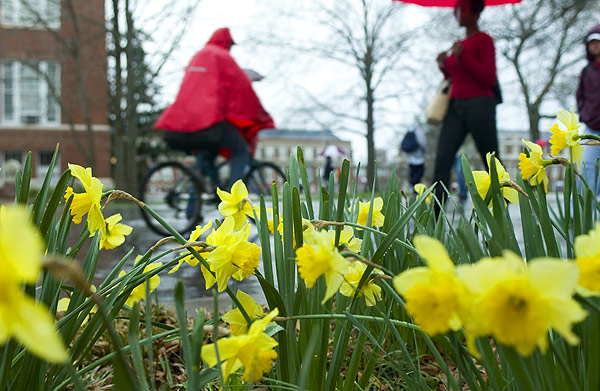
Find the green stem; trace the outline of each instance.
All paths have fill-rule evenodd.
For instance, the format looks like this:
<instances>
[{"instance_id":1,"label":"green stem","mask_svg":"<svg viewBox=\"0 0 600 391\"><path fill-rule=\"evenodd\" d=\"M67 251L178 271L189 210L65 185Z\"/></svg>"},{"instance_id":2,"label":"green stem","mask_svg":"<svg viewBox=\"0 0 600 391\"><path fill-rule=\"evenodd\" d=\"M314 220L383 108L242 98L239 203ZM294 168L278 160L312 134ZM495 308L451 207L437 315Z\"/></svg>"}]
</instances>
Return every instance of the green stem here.
<instances>
[{"instance_id":1,"label":"green stem","mask_svg":"<svg viewBox=\"0 0 600 391\"><path fill-rule=\"evenodd\" d=\"M297 315L286 317L278 317L274 318L274 321L284 321L302 319L319 319L342 320L346 320L348 317L344 314L314 314L312 315ZM355 319L384 324L388 322L388 320L381 318L373 316L361 315L353 315ZM402 327L414 330L420 330L420 326L407 322L393 319L389 319L389 324L390 323Z\"/></svg>"}]
</instances>

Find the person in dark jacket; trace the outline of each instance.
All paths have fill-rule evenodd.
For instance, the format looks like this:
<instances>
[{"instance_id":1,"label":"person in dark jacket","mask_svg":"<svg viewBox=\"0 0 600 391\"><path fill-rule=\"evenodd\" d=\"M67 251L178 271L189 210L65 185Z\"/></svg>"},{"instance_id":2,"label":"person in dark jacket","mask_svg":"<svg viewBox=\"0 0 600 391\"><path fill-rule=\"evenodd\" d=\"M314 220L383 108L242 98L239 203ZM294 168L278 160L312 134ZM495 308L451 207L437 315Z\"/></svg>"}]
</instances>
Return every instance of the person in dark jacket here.
<instances>
[{"instance_id":1,"label":"person in dark jacket","mask_svg":"<svg viewBox=\"0 0 600 391\"><path fill-rule=\"evenodd\" d=\"M496 124L496 107L497 101L494 91L497 81L494 43L492 38L478 28L478 20L485 5L483 0L458 0L455 5L454 14L460 26L466 28L466 37L454 43L449 54L444 51L437 56L437 63L445 78L451 80L450 99L449 108L443 121L437 147L433 181L438 183L434 192L440 201L445 200L446 192L442 185L449 189L450 171L454 164L456 154L468 133L471 133L483 162L485 162L487 152L496 152L496 157L500 158L498 154L498 144Z\"/></svg>"},{"instance_id":2,"label":"person in dark jacket","mask_svg":"<svg viewBox=\"0 0 600 391\"><path fill-rule=\"evenodd\" d=\"M579 118L586 126L586 133L600 136L600 24L593 27L586 35L584 39L588 63L581 73L576 95ZM600 148L597 146L584 146L583 158L582 159L584 173L590 186L595 189L596 195L600 195L600 178L595 178L595 164L598 157L600 157Z\"/></svg>"},{"instance_id":3,"label":"person in dark jacket","mask_svg":"<svg viewBox=\"0 0 600 391\"><path fill-rule=\"evenodd\" d=\"M258 130L275 127L271 117L264 109L253 89L250 80L246 74L237 64L229 52L234 42L228 28L220 28L215 31L203 49L196 53L186 68L184 77L175 101L161 115L155 125L156 129L166 130L165 141L171 148L191 153L199 150L205 154L198 159L211 165L220 152L230 156L231 171L227 190L237 180L242 178L256 146Z\"/></svg>"}]
</instances>

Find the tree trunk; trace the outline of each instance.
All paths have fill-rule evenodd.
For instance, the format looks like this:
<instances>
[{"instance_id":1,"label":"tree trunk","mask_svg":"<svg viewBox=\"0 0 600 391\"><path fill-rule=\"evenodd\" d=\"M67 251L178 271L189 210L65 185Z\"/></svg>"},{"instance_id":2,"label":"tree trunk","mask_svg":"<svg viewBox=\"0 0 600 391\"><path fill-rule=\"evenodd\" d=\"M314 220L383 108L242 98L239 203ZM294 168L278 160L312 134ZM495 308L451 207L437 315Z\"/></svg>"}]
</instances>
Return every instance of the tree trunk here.
<instances>
[{"instance_id":1,"label":"tree trunk","mask_svg":"<svg viewBox=\"0 0 600 391\"><path fill-rule=\"evenodd\" d=\"M539 111L539 107L535 105L528 105L528 115L530 134L531 141L535 142L540 138L539 123L541 117Z\"/></svg>"},{"instance_id":2,"label":"tree trunk","mask_svg":"<svg viewBox=\"0 0 600 391\"><path fill-rule=\"evenodd\" d=\"M126 149L125 153L126 177L127 182L123 188L126 191L135 194L138 189L138 173L136 161L137 150L136 143L138 136L137 101L135 96L137 76L134 66L133 50L134 30L133 18L129 4L129 0L125 0L125 5L126 23L127 27L126 32L126 39L127 43L125 51L127 61L126 98L126 134L125 141Z\"/></svg>"},{"instance_id":3,"label":"tree trunk","mask_svg":"<svg viewBox=\"0 0 600 391\"><path fill-rule=\"evenodd\" d=\"M113 156L116 160L113 170L113 174L116 188L120 189L124 189L127 183L126 168L126 151L127 145L123 142L125 131L121 106L123 98L122 79L122 68L121 55L123 51L121 44L121 33L119 23L119 0L112 0L113 10L112 33L114 45L115 73L115 87L111 94L112 102L115 114L114 125L114 131L112 141Z\"/></svg>"}]
</instances>

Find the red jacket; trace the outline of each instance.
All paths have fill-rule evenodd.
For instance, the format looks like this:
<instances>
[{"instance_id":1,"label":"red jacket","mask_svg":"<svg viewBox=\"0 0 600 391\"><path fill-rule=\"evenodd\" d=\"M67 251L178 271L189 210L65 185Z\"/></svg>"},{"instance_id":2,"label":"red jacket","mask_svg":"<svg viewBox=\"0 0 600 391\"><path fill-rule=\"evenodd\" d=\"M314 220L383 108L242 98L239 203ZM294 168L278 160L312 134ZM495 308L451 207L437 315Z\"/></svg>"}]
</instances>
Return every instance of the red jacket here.
<instances>
[{"instance_id":1,"label":"red jacket","mask_svg":"<svg viewBox=\"0 0 600 391\"><path fill-rule=\"evenodd\" d=\"M196 53L187 67L181 86L174 103L163 112L155 124L155 128L176 132L191 132L205 129L219 122L226 120L232 123L238 128L250 145L252 150L256 141L257 132L266 128L275 128L274 123L270 115L265 111L253 89L250 81L246 74L237 64L228 51L233 42L228 28L221 28L215 31L203 49Z\"/></svg>"},{"instance_id":2,"label":"red jacket","mask_svg":"<svg viewBox=\"0 0 600 391\"><path fill-rule=\"evenodd\" d=\"M463 49L461 53L457 56L451 55L447 58L444 68L441 69L446 78L451 78L451 88L450 93L451 97L457 99L478 97L485 96L493 96L494 94L492 89L497 82L496 75L495 52L493 40L489 35L483 32L479 32L462 41Z\"/></svg>"}]
</instances>

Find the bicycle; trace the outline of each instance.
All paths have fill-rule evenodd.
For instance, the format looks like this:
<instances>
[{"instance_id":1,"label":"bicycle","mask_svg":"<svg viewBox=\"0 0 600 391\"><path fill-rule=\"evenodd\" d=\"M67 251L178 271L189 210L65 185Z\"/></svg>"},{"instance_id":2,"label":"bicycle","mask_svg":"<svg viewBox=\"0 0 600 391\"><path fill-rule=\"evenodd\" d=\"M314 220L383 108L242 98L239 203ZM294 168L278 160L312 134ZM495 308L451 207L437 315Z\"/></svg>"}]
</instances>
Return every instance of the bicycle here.
<instances>
[{"instance_id":1,"label":"bicycle","mask_svg":"<svg viewBox=\"0 0 600 391\"><path fill-rule=\"evenodd\" d=\"M202 207L212 205L212 209L216 209L217 201L216 188L227 182L229 167L228 160L217 165L215 170L210 170L211 165L197 163L202 156L196 155L194 163L190 164L185 161L171 160L153 164L147 171L140 182L140 200L152 208L182 235L191 232L197 225L203 221L206 210ZM286 180L286 176L280 167L271 162L257 160L252 157L248 170L243 179L249 193L249 198L253 201L258 202L259 196L270 197L273 184L280 188ZM167 236L171 234L152 217L142 210L142 217L150 229L158 234Z\"/></svg>"}]
</instances>

